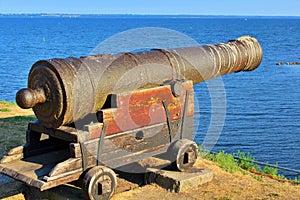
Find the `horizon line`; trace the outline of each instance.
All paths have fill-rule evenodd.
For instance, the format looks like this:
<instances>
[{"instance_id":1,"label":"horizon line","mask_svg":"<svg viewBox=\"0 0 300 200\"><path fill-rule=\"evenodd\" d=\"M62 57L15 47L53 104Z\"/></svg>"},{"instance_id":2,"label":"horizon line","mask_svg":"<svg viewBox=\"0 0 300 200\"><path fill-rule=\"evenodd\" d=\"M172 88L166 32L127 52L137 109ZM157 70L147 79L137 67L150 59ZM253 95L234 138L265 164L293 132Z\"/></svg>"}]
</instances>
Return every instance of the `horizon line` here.
<instances>
[{"instance_id":1,"label":"horizon line","mask_svg":"<svg viewBox=\"0 0 300 200\"><path fill-rule=\"evenodd\" d=\"M120 14L114 13L97 14L95 13L54 13L46 13L40 12L42 13L0 13L0 15L40 15L41 17L45 16L45 17L49 16L49 17L53 16L53 17L61 15L72 16L118 16L116 15L123 16L171 16L188 16L207 17L300 17L300 15L254 15L250 14L248 15L228 14L157 14L149 13L151 14L133 13L118 13Z\"/></svg>"}]
</instances>

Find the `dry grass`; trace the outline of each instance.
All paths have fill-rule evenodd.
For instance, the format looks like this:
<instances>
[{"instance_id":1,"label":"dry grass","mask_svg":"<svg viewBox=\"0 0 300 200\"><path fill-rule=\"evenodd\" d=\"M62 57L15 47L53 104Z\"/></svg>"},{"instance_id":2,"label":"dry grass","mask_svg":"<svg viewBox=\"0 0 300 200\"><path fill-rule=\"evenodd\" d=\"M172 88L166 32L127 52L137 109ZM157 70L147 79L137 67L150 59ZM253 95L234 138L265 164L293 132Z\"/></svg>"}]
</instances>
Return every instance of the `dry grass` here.
<instances>
[{"instance_id":1,"label":"dry grass","mask_svg":"<svg viewBox=\"0 0 300 200\"><path fill-rule=\"evenodd\" d=\"M14 116L16 117L5 118L1 118L0 121L0 156L3 156L7 151L13 147L18 146L24 143L25 143L25 136L28 122L36 118L29 116Z\"/></svg>"},{"instance_id":2,"label":"dry grass","mask_svg":"<svg viewBox=\"0 0 300 200\"><path fill-rule=\"evenodd\" d=\"M8 102L4 101L0 101L0 111L2 110L2 112L0 112L0 158L1 157L11 148L22 144L25 143L25 136L28 122L34 119L33 113L32 110L24 110L19 108L13 103ZM4 113L3 111L4 109L5 111Z\"/></svg>"},{"instance_id":3,"label":"dry grass","mask_svg":"<svg viewBox=\"0 0 300 200\"><path fill-rule=\"evenodd\" d=\"M5 101L0 101L0 109L2 112L0 111L0 118L7 118L17 116L33 116L34 114L32 110L33 109L22 109L17 106L16 103L9 102Z\"/></svg>"},{"instance_id":4,"label":"dry grass","mask_svg":"<svg viewBox=\"0 0 300 200\"><path fill-rule=\"evenodd\" d=\"M164 199L172 199L193 200L197 199L202 200L232 200L250 200L254 199L261 200L300 200L300 185L294 184L289 181L278 180L263 174L257 175L250 172L245 175L241 172L229 173L220 168L217 163L204 159L198 159L195 166L211 170L213 173L214 177L212 181L206 184L188 190L181 193L171 193L153 184L138 188L129 191L114 195L112 200L130 200L143 199L147 200ZM257 180L258 175L260 178Z\"/></svg>"}]
</instances>

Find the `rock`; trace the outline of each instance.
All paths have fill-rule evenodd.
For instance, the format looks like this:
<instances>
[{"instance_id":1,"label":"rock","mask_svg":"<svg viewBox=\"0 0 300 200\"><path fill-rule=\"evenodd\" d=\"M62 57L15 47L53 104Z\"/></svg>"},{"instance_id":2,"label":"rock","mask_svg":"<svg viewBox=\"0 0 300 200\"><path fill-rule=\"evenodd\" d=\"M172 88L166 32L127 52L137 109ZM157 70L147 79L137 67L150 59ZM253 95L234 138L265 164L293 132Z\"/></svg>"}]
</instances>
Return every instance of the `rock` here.
<instances>
[{"instance_id":1,"label":"rock","mask_svg":"<svg viewBox=\"0 0 300 200\"><path fill-rule=\"evenodd\" d=\"M288 65L300 65L300 62L287 62Z\"/></svg>"},{"instance_id":2,"label":"rock","mask_svg":"<svg viewBox=\"0 0 300 200\"><path fill-rule=\"evenodd\" d=\"M300 62L285 62L287 63L283 62L277 62L276 65L300 65Z\"/></svg>"},{"instance_id":3,"label":"rock","mask_svg":"<svg viewBox=\"0 0 300 200\"><path fill-rule=\"evenodd\" d=\"M285 65L285 62L277 62L276 65Z\"/></svg>"}]
</instances>

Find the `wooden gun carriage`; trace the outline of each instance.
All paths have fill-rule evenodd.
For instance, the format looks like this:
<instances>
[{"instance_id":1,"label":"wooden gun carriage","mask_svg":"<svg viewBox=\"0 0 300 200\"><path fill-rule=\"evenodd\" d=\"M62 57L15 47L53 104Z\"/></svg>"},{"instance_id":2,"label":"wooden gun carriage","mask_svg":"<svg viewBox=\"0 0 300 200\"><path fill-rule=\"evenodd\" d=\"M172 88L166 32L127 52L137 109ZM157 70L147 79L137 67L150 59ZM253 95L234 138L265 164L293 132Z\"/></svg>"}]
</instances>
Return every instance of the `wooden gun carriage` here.
<instances>
[{"instance_id":1,"label":"wooden gun carriage","mask_svg":"<svg viewBox=\"0 0 300 200\"><path fill-rule=\"evenodd\" d=\"M20 146L13 149L1 160L0 172L37 188L44 190L77 180L85 173L82 187L87 198L92 194L94 187L99 190L97 185L101 184L102 189L96 193L100 196L106 195L110 196L116 184L116 175L112 169L149 157L166 154L179 170L185 170L193 165L197 157L197 146L193 141L193 116L194 102L192 81L179 81L169 84L152 88L111 95L110 102L114 107L100 110L97 114L101 119L97 122L83 126L82 131L70 126L62 126L58 128L47 128L37 120L29 123L27 133L27 142L24 146ZM180 91L174 91L174 87L181 88Z\"/></svg>"},{"instance_id":2,"label":"wooden gun carriage","mask_svg":"<svg viewBox=\"0 0 300 200\"><path fill-rule=\"evenodd\" d=\"M169 160L177 170L184 171L193 166L198 154L198 148L193 139L194 126L193 122L194 110L194 95L193 84L227 73L253 70L261 63L262 53L259 43L254 38L246 36L234 41L217 45L169 50L156 50L134 54L129 53L121 54L116 58L105 55L81 58L55 59L44 61L40 61L33 65L29 75L28 88L20 90L17 94L16 100L19 106L25 108L33 108L38 120L29 123L26 135L26 144L12 149L2 159L0 165L0 173L7 175L28 185L38 188L42 191L67 183L79 180L85 199L98 199L109 198L114 192L117 179L113 169L153 156L159 156ZM113 88L110 84L117 81L126 73L134 68L129 66L138 66L138 73L142 77L135 77L130 83ZM155 70L148 70L150 64L158 64L166 66L167 73ZM108 68L100 66L101 79L88 76L86 72L92 72L96 74L99 66L109 63ZM193 67L196 53L203 61L198 65ZM181 72L181 76L174 77L174 69ZM210 69L206 64L213 61L211 73L207 73ZM84 65L85 73L78 73ZM141 65L148 65L146 69L139 67ZM78 87L82 89L78 91L71 90ZM144 81L145 77L156 80L150 80ZM94 99L91 107L90 98ZM179 55L185 55L183 60Z\"/></svg>"}]
</instances>

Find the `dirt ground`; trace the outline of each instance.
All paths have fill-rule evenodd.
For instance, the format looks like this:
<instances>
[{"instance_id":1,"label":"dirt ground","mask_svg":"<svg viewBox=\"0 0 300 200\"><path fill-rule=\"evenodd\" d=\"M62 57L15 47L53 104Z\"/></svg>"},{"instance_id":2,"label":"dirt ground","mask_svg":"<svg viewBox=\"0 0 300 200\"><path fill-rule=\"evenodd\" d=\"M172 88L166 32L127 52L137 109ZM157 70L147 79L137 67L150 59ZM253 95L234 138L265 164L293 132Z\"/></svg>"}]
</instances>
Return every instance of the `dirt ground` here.
<instances>
[{"instance_id":1,"label":"dirt ground","mask_svg":"<svg viewBox=\"0 0 300 200\"><path fill-rule=\"evenodd\" d=\"M300 185L286 181L278 180L264 175L260 175L249 172L246 175L240 172L232 174L224 171L213 162L205 159L198 159L195 165L199 167L211 170L215 176L211 182L205 184L180 193L172 193L154 184L143 186L124 192L116 194L112 197L112 200L154 200L161 199L170 200L168 199L189 200L201 199L214 200L265 200L300 200ZM4 200L25 200L22 194L7 198Z\"/></svg>"},{"instance_id":2,"label":"dirt ground","mask_svg":"<svg viewBox=\"0 0 300 200\"><path fill-rule=\"evenodd\" d=\"M177 199L187 200L194 199L201 199L228 200L232 199L236 200L240 199L245 200L249 199L266 200L282 199L291 200L293 199L298 200L300 199L300 185L287 181L277 180L267 176L248 172L245 174L238 172L232 174L223 170L214 162L204 159L198 159L195 165L199 167L211 170L213 173L214 177L212 181L205 184L180 193L172 193L153 184L140 187L124 192L116 194L112 197L112 200L134 200L139 199L137 200ZM0 118L5 118L20 115L31 115L34 113L30 110L23 110L14 105L8 105L0 104L0 108L9 108L11 112L0 112ZM7 200L23 200L24 198L22 194L20 194L4 199Z\"/></svg>"},{"instance_id":3,"label":"dirt ground","mask_svg":"<svg viewBox=\"0 0 300 200\"><path fill-rule=\"evenodd\" d=\"M32 109L22 109L17 106L17 105L5 103L0 103L0 110L3 109L7 109L9 110L5 111L6 112L0 111L0 118L7 118L17 116L29 116L34 115Z\"/></svg>"},{"instance_id":4,"label":"dirt ground","mask_svg":"<svg viewBox=\"0 0 300 200\"><path fill-rule=\"evenodd\" d=\"M289 200L291 199L300 200L300 184L296 185L286 181L282 181L271 178L267 176L262 176L248 172L245 176L243 173L239 172L232 174L226 172L216 165L217 164L208 160L202 159L198 159L196 166L210 170L213 172L214 176L213 180L208 183L178 194L169 192L154 184L146 186L129 191L114 195L112 199L114 200L125 199L131 200L140 199L150 200L161 199L209 199L221 200L238 199L244 200L248 199L251 200L255 199L259 200L276 199L284 199Z\"/></svg>"}]
</instances>

